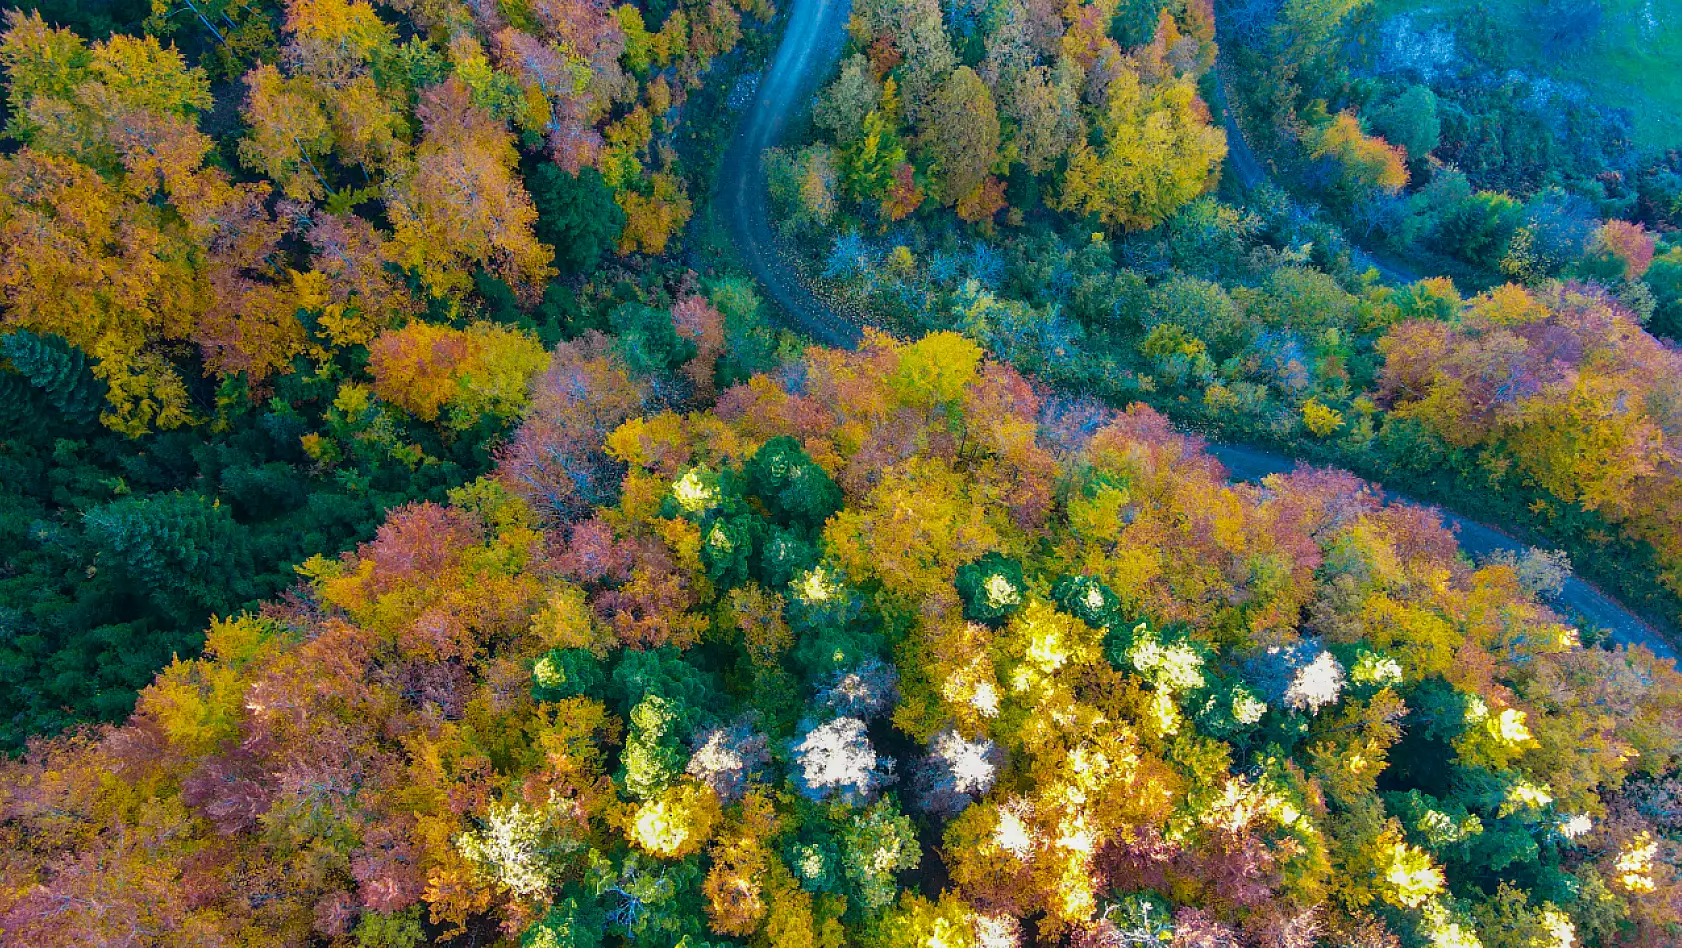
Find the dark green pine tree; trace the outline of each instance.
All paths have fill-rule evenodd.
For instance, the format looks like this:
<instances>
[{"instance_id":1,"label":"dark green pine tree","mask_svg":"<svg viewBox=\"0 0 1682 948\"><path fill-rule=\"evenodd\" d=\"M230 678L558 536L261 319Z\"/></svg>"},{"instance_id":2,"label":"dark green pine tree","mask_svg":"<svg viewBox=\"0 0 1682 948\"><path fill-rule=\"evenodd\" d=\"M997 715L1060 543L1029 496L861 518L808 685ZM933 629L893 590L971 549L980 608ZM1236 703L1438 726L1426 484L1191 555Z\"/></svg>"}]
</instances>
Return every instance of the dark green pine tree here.
<instances>
[{"instance_id":1,"label":"dark green pine tree","mask_svg":"<svg viewBox=\"0 0 1682 948\"><path fill-rule=\"evenodd\" d=\"M89 510L83 517L86 542L97 569L115 571L145 594L159 613L191 628L207 613L225 613L260 594L250 581L254 571L246 529L235 521L226 507L193 493L173 493L121 499Z\"/></svg>"},{"instance_id":2,"label":"dark green pine tree","mask_svg":"<svg viewBox=\"0 0 1682 948\"><path fill-rule=\"evenodd\" d=\"M41 410L39 397L27 379L15 372L0 371L0 430L23 425Z\"/></svg>"},{"instance_id":3,"label":"dark green pine tree","mask_svg":"<svg viewBox=\"0 0 1682 948\"><path fill-rule=\"evenodd\" d=\"M564 275L589 274L617 241L626 221L626 215L614 200L613 192L596 169L586 167L576 177L547 161L531 169L526 178L526 184L538 212L537 235L555 249L555 265Z\"/></svg>"},{"instance_id":4,"label":"dark green pine tree","mask_svg":"<svg viewBox=\"0 0 1682 948\"><path fill-rule=\"evenodd\" d=\"M0 353L15 372L41 393L47 403L58 410L69 420L76 423L88 423L95 420L105 402L105 385L91 373L85 353L61 337L17 330L0 337Z\"/></svg>"}]
</instances>

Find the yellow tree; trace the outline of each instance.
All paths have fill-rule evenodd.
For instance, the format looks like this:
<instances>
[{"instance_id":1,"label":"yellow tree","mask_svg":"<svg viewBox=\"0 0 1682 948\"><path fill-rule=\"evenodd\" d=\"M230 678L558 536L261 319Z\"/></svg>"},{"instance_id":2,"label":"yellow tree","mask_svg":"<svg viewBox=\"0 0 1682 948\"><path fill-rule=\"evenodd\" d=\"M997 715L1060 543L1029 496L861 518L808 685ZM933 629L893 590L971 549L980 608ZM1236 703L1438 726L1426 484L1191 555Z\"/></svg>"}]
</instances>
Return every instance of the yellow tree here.
<instances>
[{"instance_id":1,"label":"yellow tree","mask_svg":"<svg viewBox=\"0 0 1682 948\"><path fill-rule=\"evenodd\" d=\"M1132 69L1123 69L1110 86L1106 112L1101 121L1103 143L1098 149L1083 143L1074 150L1064 179L1061 206L1066 211L1094 216L1109 229L1140 230L1155 227L1191 199L1211 188L1227 150L1223 132L1209 124L1207 111L1189 80L1173 79L1147 88Z\"/></svg>"},{"instance_id":2,"label":"yellow tree","mask_svg":"<svg viewBox=\"0 0 1682 948\"><path fill-rule=\"evenodd\" d=\"M382 333L369 344L369 367L374 377L376 394L422 419L432 421L448 410L447 422L455 427L469 427L485 415L506 418L517 414L526 406L528 381L547 365L549 359L539 343L525 333L487 322L476 322L464 330L416 321L399 330Z\"/></svg>"},{"instance_id":3,"label":"yellow tree","mask_svg":"<svg viewBox=\"0 0 1682 948\"><path fill-rule=\"evenodd\" d=\"M247 167L277 182L287 196L301 200L316 200L333 191L319 164L333 151L333 131L313 83L306 78L284 78L274 66L265 64L246 74L247 96L242 114L249 132L237 147L241 161Z\"/></svg>"},{"instance_id":4,"label":"yellow tree","mask_svg":"<svg viewBox=\"0 0 1682 948\"><path fill-rule=\"evenodd\" d=\"M659 172L651 176L648 194L632 189L621 190L615 199L627 217L618 246L619 253L642 252L652 254L663 253L673 235L685 225L692 214L692 203L675 176L667 172Z\"/></svg>"},{"instance_id":5,"label":"yellow tree","mask_svg":"<svg viewBox=\"0 0 1682 948\"><path fill-rule=\"evenodd\" d=\"M1357 118L1348 112L1340 114L1328 125L1315 134L1310 150L1312 157L1333 157L1341 164L1347 184L1361 190L1379 190L1395 193L1407 185L1409 176L1406 165L1406 152L1377 136L1368 135Z\"/></svg>"}]
</instances>

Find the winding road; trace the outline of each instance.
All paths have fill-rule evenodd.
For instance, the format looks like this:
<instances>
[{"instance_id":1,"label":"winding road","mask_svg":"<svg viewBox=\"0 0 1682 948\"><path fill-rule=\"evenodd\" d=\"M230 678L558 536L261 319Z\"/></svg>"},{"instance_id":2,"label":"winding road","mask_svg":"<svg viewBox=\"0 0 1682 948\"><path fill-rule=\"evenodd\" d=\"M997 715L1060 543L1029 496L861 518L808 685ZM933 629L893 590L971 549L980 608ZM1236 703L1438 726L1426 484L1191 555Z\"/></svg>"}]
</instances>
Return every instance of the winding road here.
<instances>
[{"instance_id":1,"label":"winding road","mask_svg":"<svg viewBox=\"0 0 1682 948\"><path fill-rule=\"evenodd\" d=\"M842 48L850 0L791 0L791 12L784 36L720 166L716 206L747 267L763 285L790 327L828 346L855 348L862 337L861 328L819 297L801 275L792 252L770 224L769 198L762 154L779 142L793 117L808 106L820 83L837 64ZM1605 629L1618 644L1644 645L1657 654L1674 660L1677 654L1653 626L1588 583L1572 575L1555 602L1593 627ZM1269 475L1293 470L1300 462L1277 452L1240 444L1210 444L1209 450L1236 480L1255 482ZM1462 549L1477 558L1499 551L1522 553L1527 547L1496 528L1435 508L1457 533ZM1248 189L1267 182L1267 176L1227 109L1228 169ZM1395 282L1409 282L1411 276L1375 262L1382 276ZM1375 485L1387 502L1418 503Z\"/></svg>"},{"instance_id":2,"label":"winding road","mask_svg":"<svg viewBox=\"0 0 1682 948\"><path fill-rule=\"evenodd\" d=\"M839 59L851 0L794 0L785 33L768 70L762 75L754 97L720 166L717 201L727 228L745 263L795 329L826 345L853 349L862 338L859 326L839 314L814 294L793 264L794 254L769 224L769 197L762 153L778 144L796 112L805 107Z\"/></svg>"}]
</instances>

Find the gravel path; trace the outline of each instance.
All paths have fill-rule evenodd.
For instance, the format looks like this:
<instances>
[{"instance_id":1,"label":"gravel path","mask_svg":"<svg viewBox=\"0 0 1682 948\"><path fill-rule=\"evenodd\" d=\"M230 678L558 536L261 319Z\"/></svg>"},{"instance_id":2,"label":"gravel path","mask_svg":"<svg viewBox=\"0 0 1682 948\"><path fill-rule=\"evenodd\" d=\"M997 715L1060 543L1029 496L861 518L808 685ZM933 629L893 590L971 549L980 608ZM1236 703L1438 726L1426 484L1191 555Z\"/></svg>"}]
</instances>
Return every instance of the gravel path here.
<instances>
[{"instance_id":1,"label":"gravel path","mask_svg":"<svg viewBox=\"0 0 1682 948\"><path fill-rule=\"evenodd\" d=\"M793 254L770 225L766 176L761 156L780 141L793 115L807 107L820 84L840 58L849 6L848 0L793 0L789 23L770 67L758 83L757 92L720 166L717 200L727 229L748 267L793 327L827 346L854 348L861 337L860 329L815 295L793 263Z\"/></svg>"},{"instance_id":2,"label":"gravel path","mask_svg":"<svg viewBox=\"0 0 1682 948\"><path fill-rule=\"evenodd\" d=\"M861 338L861 328L818 297L796 267L793 254L770 226L767 188L761 155L779 142L794 115L808 107L817 87L836 65L843 45L849 0L792 0L792 11L781 44L720 167L718 203L730 233L748 267L764 287L789 326L828 346L853 348ZM1573 575L1557 601L1592 625L1607 630L1616 643L1647 646L1659 655L1675 659L1676 653L1651 625L1591 585ZM1280 453L1240 444L1211 444L1210 449L1236 480L1251 481L1294 469L1299 462ZM1502 550L1521 554L1527 547L1496 528L1437 508L1442 518L1456 530L1463 550L1477 558ZM1229 143L1228 172L1247 188L1259 187L1269 179L1228 110L1225 124ZM1410 283L1416 276L1374 261L1386 281ZM1389 502L1418 503L1375 485Z\"/></svg>"}]
</instances>

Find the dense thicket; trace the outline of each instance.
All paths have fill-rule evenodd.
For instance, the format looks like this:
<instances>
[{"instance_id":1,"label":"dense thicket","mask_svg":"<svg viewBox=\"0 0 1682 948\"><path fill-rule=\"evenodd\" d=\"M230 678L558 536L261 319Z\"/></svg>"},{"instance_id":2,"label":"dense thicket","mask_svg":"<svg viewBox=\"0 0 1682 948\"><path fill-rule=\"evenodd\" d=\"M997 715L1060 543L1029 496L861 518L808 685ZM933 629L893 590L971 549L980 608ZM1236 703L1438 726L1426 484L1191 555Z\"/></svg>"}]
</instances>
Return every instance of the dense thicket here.
<instances>
[{"instance_id":1,"label":"dense thicket","mask_svg":"<svg viewBox=\"0 0 1682 948\"><path fill-rule=\"evenodd\" d=\"M799 194L804 218L828 225L837 213L885 224L905 219L924 207L951 207L962 220L990 228L996 220L1020 224L1027 213L1056 209L1106 231L1150 229L1214 183L1225 152L1224 135L1212 125L1197 84L1213 59L1213 12L1207 3L1176 4L1174 14L1157 4L1103 0L1065 5L1017 0L953 8L915 0L880 0L855 7L841 72L820 97L813 117L825 138L795 154L773 157L774 186Z\"/></svg>"}]
</instances>

